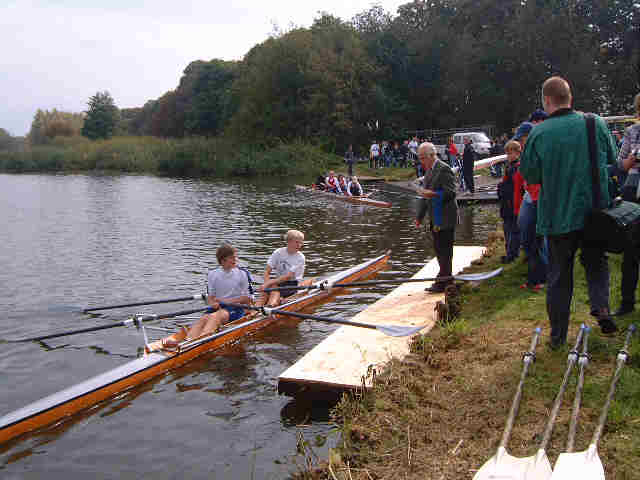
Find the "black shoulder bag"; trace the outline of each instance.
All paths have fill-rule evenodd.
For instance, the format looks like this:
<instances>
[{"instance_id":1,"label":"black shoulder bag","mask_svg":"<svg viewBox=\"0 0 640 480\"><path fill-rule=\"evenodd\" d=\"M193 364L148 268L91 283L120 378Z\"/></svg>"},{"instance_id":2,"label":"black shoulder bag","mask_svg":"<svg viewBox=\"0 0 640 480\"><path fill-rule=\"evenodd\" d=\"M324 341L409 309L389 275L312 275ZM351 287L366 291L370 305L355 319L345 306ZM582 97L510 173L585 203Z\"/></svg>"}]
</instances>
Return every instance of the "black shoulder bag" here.
<instances>
[{"instance_id":1,"label":"black shoulder bag","mask_svg":"<svg viewBox=\"0 0 640 480\"><path fill-rule=\"evenodd\" d=\"M586 245L600 248L607 252L614 253L621 253L630 246L635 244L638 239L638 227L640 223L640 205L632 202L624 201L619 197L613 200L612 205L602 208L599 168L598 170L595 122L594 114L585 114L591 167L593 202L593 208L586 217L584 231L584 241Z\"/></svg>"}]
</instances>

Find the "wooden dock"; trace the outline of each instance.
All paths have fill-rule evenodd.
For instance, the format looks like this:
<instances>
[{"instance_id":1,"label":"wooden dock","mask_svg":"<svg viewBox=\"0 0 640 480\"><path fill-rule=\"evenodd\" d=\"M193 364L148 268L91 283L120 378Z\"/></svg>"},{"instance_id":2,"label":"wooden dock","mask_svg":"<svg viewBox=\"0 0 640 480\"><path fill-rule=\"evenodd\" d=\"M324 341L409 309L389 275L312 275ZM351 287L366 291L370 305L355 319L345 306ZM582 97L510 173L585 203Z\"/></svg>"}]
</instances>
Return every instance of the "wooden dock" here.
<instances>
[{"instance_id":1,"label":"wooden dock","mask_svg":"<svg viewBox=\"0 0 640 480\"><path fill-rule=\"evenodd\" d=\"M355 389L364 386L371 387L372 371L379 371L381 367L393 357L403 359L409 352L410 337L389 337L375 330L343 325L279 376L277 392L292 396L304 395L306 393L323 393ZM386 296L356 315L352 320L374 324L421 325L425 326L421 333L427 333L435 324L435 314L434 309L436 302L444 298L444 294L429 294L423 290L433 282L416 282L401 285ZM484 253L484 247L454 246L453 270L456 274ZM437 259L433 259L422 268L413 278L431 278L436 276L438 271Z\"/></svg>"}]
</instances>

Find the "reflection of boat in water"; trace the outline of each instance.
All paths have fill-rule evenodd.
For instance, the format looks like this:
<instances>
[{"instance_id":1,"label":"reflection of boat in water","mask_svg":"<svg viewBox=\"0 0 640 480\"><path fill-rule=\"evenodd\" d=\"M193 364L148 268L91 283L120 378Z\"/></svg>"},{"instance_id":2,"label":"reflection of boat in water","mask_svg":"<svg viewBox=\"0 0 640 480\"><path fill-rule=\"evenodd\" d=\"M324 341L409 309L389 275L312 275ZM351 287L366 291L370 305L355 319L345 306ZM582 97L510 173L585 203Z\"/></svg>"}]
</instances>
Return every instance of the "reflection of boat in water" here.
<instances>
[{"instance_id":1,"label":"reflection of boat in water","mask_svg":"<svg viewBox=\"0 0 640 480\"><path fill-rule=\"evenodd\" d=\"M350 196L331 193L305 186L297 185L295 187L298 191L303 191L327 197L333 199L355 204L389 208L393 205L388 202L380 201L371 199L368 195L358 196Z\"/></svg>"},{"instance_id":2,"label":"reflection of boat in water","mask_svg":"<svg viewBox=\"0 0 640 480\"><path fill-rule=\"evenodd\" d=\"M226 325L224 330L208 336L179 344L177 348L170 350L162 349L162 341L147 345L147 351L143 356L116 368L37 401L0 418L0 444L19 435L54 423L145 382L170 370L186 363L207 352L211 352L267 326L277 320L276 316L266 316L256 313L251 313ZM348 282L364 278L380 270L388 261L390 253L386 254L330 276L328 280L332 282ZM321 289L312 289L308 292L295 295L278 308L289 311L296 311L321 302L333 294ZM180 341L181 332L172 336Z\"/></svg>"}]
</instances>

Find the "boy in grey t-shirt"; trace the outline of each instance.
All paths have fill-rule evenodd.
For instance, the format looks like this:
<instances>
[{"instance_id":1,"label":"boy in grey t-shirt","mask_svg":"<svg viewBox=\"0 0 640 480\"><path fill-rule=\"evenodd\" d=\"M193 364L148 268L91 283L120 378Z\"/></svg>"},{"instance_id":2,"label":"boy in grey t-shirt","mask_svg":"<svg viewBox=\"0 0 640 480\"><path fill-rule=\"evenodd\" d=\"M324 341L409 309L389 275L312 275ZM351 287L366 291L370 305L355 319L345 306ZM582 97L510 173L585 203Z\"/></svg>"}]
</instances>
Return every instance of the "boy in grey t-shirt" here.
<instances>
[{"instance_id":1,"label":"boy in grey t-shirt","mask_svg":"<svg viewBox=\"0 0 640 480\"><path fill-rule=\"evenodd\" d=\"M218 248L215 254L221 267L209 272L207 278L208 292L207 303L215 309L213 313L204 315L190 328L184 341L190 340L216 332L221 325L241 318L245 313L244 309L236 307L221 306L220 303L250 304L249 281L249 274L245 271L239 269L237 265L237 250L230 245L225 244ZM168 338L163 341L163 347L175 347L180 341Z\"/></svg>"},{"instance_id":2,"label":"boy in grey t-shirt","mask_svg":"<svg viewBox=\"0 0 640 480\"><path fill-rule=\"evenodd\" d=\"M287 247L278 248L273 252L268 261L264 276L264 283L257 289L262 292L265 288L269 288L277 286L311 286L312 280L303 280L305 265L305 257L300 251L304 242L304 234L297 230L289 230L284 237L287 242ZM257 304L262 305L266 302L267 305L271 307L276 306L280 303L280 299L288 297L297 292L294 288L290 290L274 291L269 294L268 299L266 294L262 295ZM272 272L276 277L271 278Z\"/></svg>"}]
</instances>

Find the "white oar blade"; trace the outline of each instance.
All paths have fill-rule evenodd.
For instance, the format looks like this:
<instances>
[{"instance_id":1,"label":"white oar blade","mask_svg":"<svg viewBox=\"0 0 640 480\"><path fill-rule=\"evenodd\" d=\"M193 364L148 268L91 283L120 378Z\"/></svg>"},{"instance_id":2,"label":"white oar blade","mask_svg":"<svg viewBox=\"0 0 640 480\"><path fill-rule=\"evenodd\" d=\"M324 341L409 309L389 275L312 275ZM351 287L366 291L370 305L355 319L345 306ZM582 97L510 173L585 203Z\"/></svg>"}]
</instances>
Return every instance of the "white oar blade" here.
<instances>
[{"instance_id":1,"label":"white oar blade","mask_svg":"<svg viewBox=\"0 0 640 480\"><path fill-rule=\"evenodd\" d=\"M488 279L494 277L498 275L503 271L503 267L501 267L493 271L481 273L469 274L462 274L453 276L458 280L469 281L480 281Z\"/></svg>"},{"instance_id":2,"label":"white oar blade","mask_svg":"<svg viewBox=\"0 0 640 480\"><path fill-rule=\"evenodd\" d=\"M376 327L376 329L389 336L398 337L403 337L412 335L417 333L425 327L425 325L415 327L411 327L391 325L381 325Z\"/></svg>"},{"instance_id":3,"label":"white oar blade","mask_svg":"<svg viewBox=\"0 0 640 480\"><path fill-rule=\"evenodd\" d=\"M525 476L527 469L532 461L532 457L524 458L518 458L508 454L504 448L500 447L495 455L488 460L474 475L473 480L522 480Z\"/></svg>"},{"instance_id":4,"label":"white oar blade","mask_svg":"<svg viewBox=\"0 0 640 480\"><path fill-rule=\"evenodd\" d=\"M590 445L589 449L583 452L565 453L560 454L556 462L552 477L552 480L568 480L572 479L589 480L605 480L605 474L603 465L597 453L595 445Z\"/></svg>"},{"instance_id":5,"label":"white oar blade","mask_svg":"<svg viewBox=\"0 0 640 480\"><path fill-rule=\"evenodd\" d=\"M537 454L530 461L528 467L522 480L550 480L552 475L552 467L544 450L538 450Z\"/></svg>"}]
</instances>

